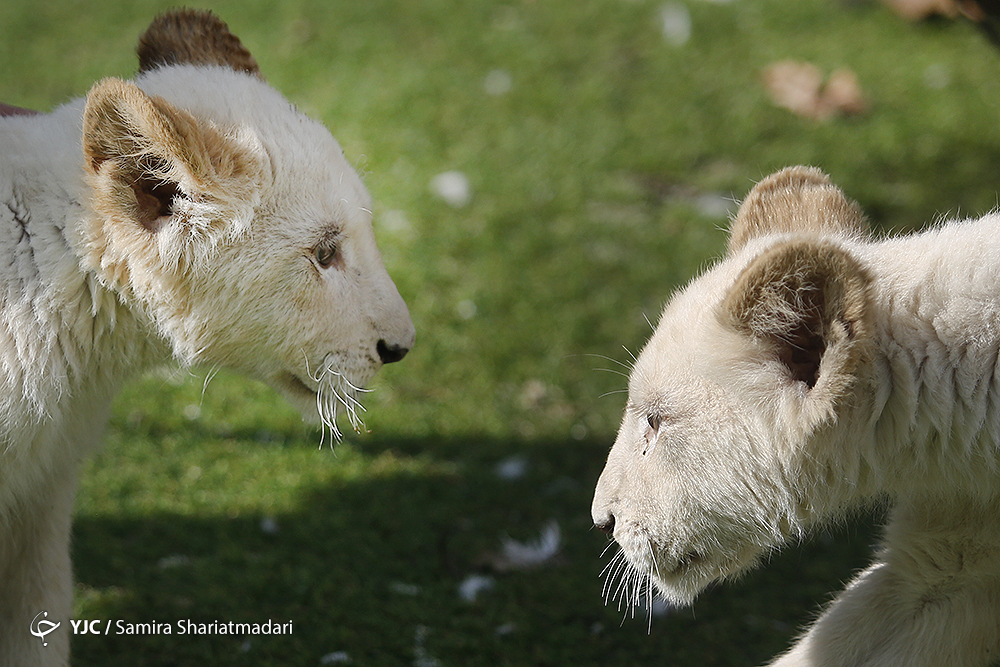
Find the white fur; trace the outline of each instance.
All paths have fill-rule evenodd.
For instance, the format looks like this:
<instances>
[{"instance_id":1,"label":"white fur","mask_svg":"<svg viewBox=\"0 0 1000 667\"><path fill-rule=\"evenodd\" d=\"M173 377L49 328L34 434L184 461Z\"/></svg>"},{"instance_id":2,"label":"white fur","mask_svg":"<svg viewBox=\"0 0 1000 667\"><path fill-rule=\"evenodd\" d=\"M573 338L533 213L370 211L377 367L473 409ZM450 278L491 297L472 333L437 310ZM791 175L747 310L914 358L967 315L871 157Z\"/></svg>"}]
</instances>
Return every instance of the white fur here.
<instances>
[{"instance_id":1,"label":"white fur","mask_svg":"<svg viewBox=\"0 0 1000 667\"><path fill-rule=\"evenodd\" d=\"M633 366L623 423L596 490L593 507L594 523L612 532L633 569L651 578L663 594L675 603L689 603L708 583L740 574L773 548L852 507L887 499L895 506L876 562L847 587L788 654L771 663L777 667L981 667L1000 658L1000 323L1000 215L953 222L922 233L878 242L835 231L759 233L676 295L667 306L653 336ZM733 326L719 311L750 265L770 250L800 241L830 247L855 262L868 280L867 347L841 394L826 397L823 382L835 361L824 356L815 388L793 378L770 344ZM628 585L641 586L633 575L624 575Z\"/></svg>"},{"instance_id":2,"label":"white fur","mask_svg":"<svg viewBox=\"0 0 1000 667\"><path fill-rule=\"evenodd\" d=\"M376 347L379 341L403 350L413 345L413 327L405 306L383 266L373 238L369 195L330 134L256 77L223 68L182 65L153 70L135 81L147 96L157 96L194 117L199 127L218 135L245 163L245 169L228 181L206 184L176 166L180 192L172 214L155 232L128 221L118 227L95 210L94 177L86 177L80 132L85 100L75 101L47 115L0 118L0 666L64 665L68 659L71 573L67 546L78 464L99 442L113 396L124 382L154 365L170 361L233 368L271 383L308 416L334 429L338 402L353 411L356 393L382 365ZM328 233L336 233L340 265L324 269L316 265L311 250ZM47 646L29 632L29 624L41 610L62 627L46 637ZM115 234L128 235L145 256L117 243Z\"/></svg>"}]
</instances>

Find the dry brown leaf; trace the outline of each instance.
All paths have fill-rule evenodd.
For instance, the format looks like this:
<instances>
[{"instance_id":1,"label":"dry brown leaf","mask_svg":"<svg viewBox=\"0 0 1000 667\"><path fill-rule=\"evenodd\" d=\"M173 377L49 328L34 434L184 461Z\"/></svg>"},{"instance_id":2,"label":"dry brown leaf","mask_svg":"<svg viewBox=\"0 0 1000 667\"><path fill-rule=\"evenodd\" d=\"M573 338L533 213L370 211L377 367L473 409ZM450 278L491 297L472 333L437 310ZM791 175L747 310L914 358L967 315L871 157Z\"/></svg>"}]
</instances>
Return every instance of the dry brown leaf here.
<instances>
[{"instance_id":1,"label":"dry brown leaf","mask_svg":"<svg viewBox=\"0 0 1000 667\"><path fill-rule=\"evenodd\" d=\"M959 11L958 3L954 0L884 0L897 14L908 20L914 21L921 20L936 15L943 15L949 17L954 17L958 15Z\"/></svg>"},{"instance_id":2,"label":"dry brown leaf","mask_svg":"<svg viewBox=\"0 0 1000 667\"><path fill-rule=\"evenodd\" d=\"M855 75L850 69L836 69L824 87L824 76L820 69L811 63L795 61L781 61L768 66L763 73L764 84L774 104L800 116L820 120L825 120L837 115L854 115L867 112L868 106Z\"/></svg>"},{"instance_id":3,"label":"dry brown leaf","mask_svg":"<svg viewBox=\"0 0 1000 667\"><path fill-rule=\"evenodd\" d=\"M801 116L813 118L818 117L820 93L823 79L821 71L810 63L791 61L781 61L771 65L764 70L763 77L765 85L774 103L778 106Z\"/></svg>"},{"instance_id":4,"label":"dry brown leaf","mask_svg":"<svg viewBox=\"0 0 1000 667\"><path fill-rule=\"evenodd\" d=\"M821 102L831 114L852 115L860 115L866 113L868 109L868 104L863 94L855 74L851 69L841 68L832 73L822 93Z\"/></svg>"}]
</instances>

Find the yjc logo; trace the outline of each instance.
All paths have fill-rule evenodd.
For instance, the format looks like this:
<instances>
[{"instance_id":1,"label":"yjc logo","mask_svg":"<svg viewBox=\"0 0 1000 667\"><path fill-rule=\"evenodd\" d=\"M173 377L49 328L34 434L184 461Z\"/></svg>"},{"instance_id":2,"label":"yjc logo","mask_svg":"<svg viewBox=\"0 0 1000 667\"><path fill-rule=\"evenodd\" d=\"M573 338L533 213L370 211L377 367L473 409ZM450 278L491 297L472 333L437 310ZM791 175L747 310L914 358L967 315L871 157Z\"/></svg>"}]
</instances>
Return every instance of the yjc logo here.
<instances>
[{"instance_id":1,"label":"yjc logo","mask_svg":"<svg viewBox=\"0 0 1000 667\"><path fill-rule=\"evenodd\" d=\"M74 635L81 634L101 634L100 626L102 622L101 620L72 620L71 618L70 622L72 629Z\"/></svg>"},{"instance_id":2,"label":"yjc logo","mask_svg":"<svg viewBox=\"0 0 1000 667\"><path fill-rule=\"evenodd\" d=\"M48 634L59 628L62 622L54 622L46 620L48 613L47 611L42 611L35 616L31 624L30 629L32 635L38 637L42 642L42 646L47 646L48 642L44 639Z\"/></svg>"}]
</instances>

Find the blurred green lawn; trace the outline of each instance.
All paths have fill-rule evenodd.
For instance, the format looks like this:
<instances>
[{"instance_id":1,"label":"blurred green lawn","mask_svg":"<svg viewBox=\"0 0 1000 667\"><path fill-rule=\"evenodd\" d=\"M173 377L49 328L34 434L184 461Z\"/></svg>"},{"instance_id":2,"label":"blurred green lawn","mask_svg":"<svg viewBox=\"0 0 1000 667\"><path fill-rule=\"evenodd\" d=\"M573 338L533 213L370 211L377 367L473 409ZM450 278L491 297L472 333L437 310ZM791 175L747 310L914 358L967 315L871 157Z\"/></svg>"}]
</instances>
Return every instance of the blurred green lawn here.
<instances>
[{"instance_id":1,"label":"blurred green lawn","mask_svg":"<svg viewBox=\"0 0 1000 667\"><path fill-rule=\"evenodd\" d=\"M878 3L859 0L466 0L288 0L208 2L254 53L270 83L330 128L376 197L376 232L387 264L416 321L419 344L403 363L386 368L366 400L368 433L320 450L319 435L265 386L223 373L205 386L205 372L160 372L133 384L119 397L105 447L85 465L74 531L78 618L172 623L179 619L294 622L294 634L281 637L74 637L76 666L177 665L607 665L750 666L780 651L866 558L876 535L870 519L787 550L746 579L707 591L692 608L653 617L603 605L599 573L611 556L605 536L590 528L589 500L620 417L625 379L615 372L641 347L669 293L722 251L727 208L765 174L793 162L819 165L865 207L880 230L905 230L945 215L974 215L996 207L1000 143L1000 57L970 25L953 22L904 23ZM135 41L150 19L173 2L91 3L58 1L0 4L0 100L44 110L79 95L103 75L131 76ZM759 81L762 68L787 57L855 70L872 106L867 116L821 123L798 118L771 105ZM532 541L554 519L562 530L561 554L544 568L498 572L489 565L505 537ZM466 175L473 195L469 205L455 209L431 191L431 179L450 170ZM680 46L664 38L663 12L690 16L690 39ZM493 585L469 603L457 591L470 574L492 577ZM498 477L496 465L513 460L526 466L520 479Z\"/></svg>"}]
</instances>

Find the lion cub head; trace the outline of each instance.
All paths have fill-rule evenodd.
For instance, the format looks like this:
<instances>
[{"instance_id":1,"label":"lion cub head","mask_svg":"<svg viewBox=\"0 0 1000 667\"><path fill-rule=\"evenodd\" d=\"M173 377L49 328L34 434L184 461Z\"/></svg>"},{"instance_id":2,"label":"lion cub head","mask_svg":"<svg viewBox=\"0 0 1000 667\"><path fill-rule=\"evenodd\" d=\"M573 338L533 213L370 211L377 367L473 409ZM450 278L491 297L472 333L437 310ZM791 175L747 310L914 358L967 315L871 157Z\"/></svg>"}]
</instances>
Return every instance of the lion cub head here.
<instances>
[{"instance_id":1,"label":"lion cub head","mask_svg":"<svg viewBox=\"0 0 1000 667\"><path fill-rule=\"evenodd\" d=\"M869 322L870 279L864 267L852 257L850 246L864 235L865 224L858 208L818 170L795 166L759 182L740 207L732 229L727 257L676 295L666 307L652 337L636 361L629 380L629 396L620 430L598 483L592 509L594 524L615 537L630 567L653 580L665 597L677 603L688 603L709 583L745 570L763 553L801 531L817 517L816 491L834 471L833 439L864 388L871 334Z\"/></svg>"},{"instance_id":2,"label":"lion cub head","mask_svg":"<svg viewBox=\"0 0 1000 667\"><path fill-rule=\"evenodd\" d=\"M85 268L95 273L141 321L154 328L182 363L229 367L263 379L278 389L308 416L318 416L331 429L339 408L354 417L358 391L383 364L399 360L414 343L414 329L407 308L385 269L374 240L370 196L328 130L296 109L262 79L255 61L220 20L208 12L180 11L157 18L140 41L140 74L133 83L110 78L95 85L88 94L83 119L84 166L91 194L90 209L75 242Z\"/></svg>"}]
</instances>

